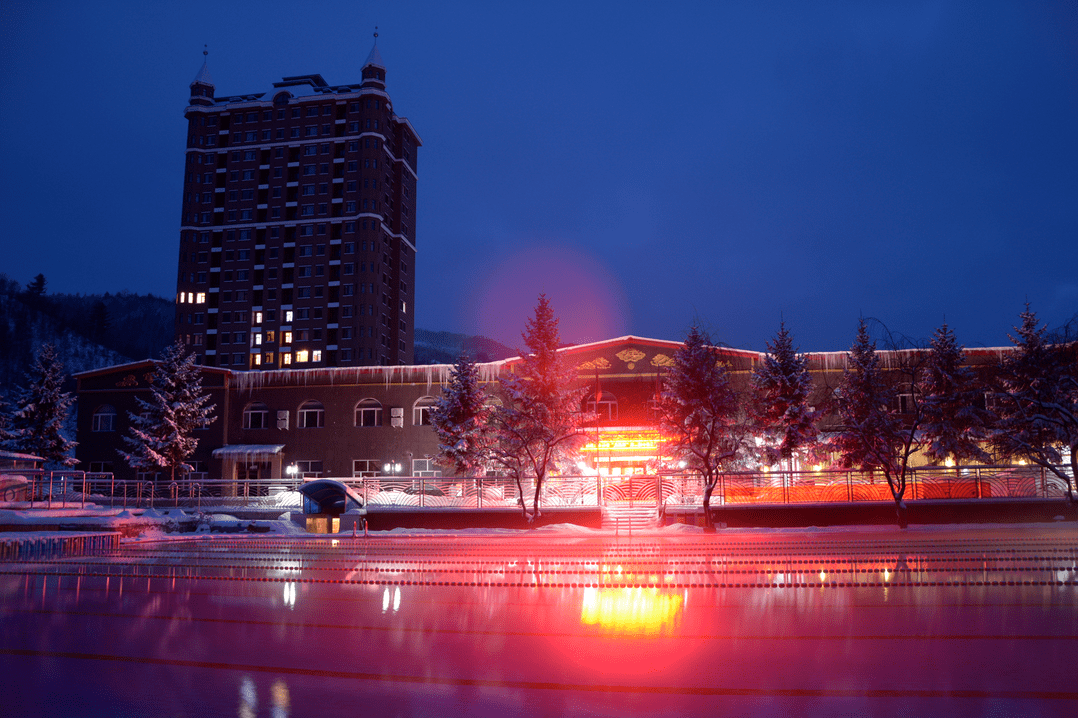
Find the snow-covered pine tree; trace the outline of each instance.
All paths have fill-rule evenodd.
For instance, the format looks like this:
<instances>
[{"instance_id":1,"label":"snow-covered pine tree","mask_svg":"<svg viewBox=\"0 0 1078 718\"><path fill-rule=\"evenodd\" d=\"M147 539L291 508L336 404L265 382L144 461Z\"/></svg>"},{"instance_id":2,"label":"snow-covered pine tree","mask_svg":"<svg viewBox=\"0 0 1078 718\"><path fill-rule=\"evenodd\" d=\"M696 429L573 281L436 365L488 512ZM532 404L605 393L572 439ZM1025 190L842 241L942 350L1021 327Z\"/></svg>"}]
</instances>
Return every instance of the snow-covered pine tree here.
<instances>
[{"instance_id":1,"label":"snow-covered pine tree","mask_svg":"<svg viewBox=\"0 0 1078 718\"><path fill-rule=\"evenodd\" d=\"M842 466L883 472L895 502L898 522L903 529L907 526L906 509L904 501L908 463L917 429L917 417L912 418L912 424L904 426L902 420L894 411L897 395L894 389L884 379L875 344L869 336L864 318L859 321L857 337L848 355L848 362L835 400L842 426L832 443L840 455Z\"/></svg>"},{"instance_id":2,"label":"snow-covered pine tree","mask_svg":"<svg viewBox=\"0 0 1078 718\"><path fill-rule=\"evenodd\" d=\"M576 373L557 351L560 341L557 320L545 294L540 294L534 317L528 319L522 337L527 350L521 352L521 358L499 382L501 403L492 409L492 436L490 456L493 463L516 480L523 514L529 522L540 516L539 499L546 475L582 440L580 403L586 390L572 391L570 387ZM534 493L530 514L524 494L523 478L535 479Z\"/></svg>"},{"instance_id":3,"label":"snow-covered pine tree","mask_svg":"<svg viewBox=\"0 0 1078 718\"><path fill-rule=\"evenodd\" d=\"M198 439L194 434L195 430L215 421L217 417L212 415L214 405L209 403L210 396L203 391L201 376L193 354L186 354L182 343L176 342L165 349L161 359L156 362L150 386L151 396L149 401L137 398L141 413L130 412L130 435L123 438L131 451L120 453L133 469L147 471L159 469L169 471L170 481L175 481L177 473L187 473L193 468L184 462L197 448Z\"/></svg>"},{"instance_id":4,"label":"snow-covered pine tree","mask_svg":"<svg viewBox=\"0 0 1078 718\"><path fill-rule=\"evenodd\" d=\"M818 444L818 432L815 423L819 413L809 405L812 383L807 356L797 352L783 322L773 342L767 342L768 352L753 372L752 383L755 395L752 412L756 428L769 440L765 448L765 462L769 465L789 460L799 452L811 452Z\"/></svg>"},{"instance_id":5,"label":"snow-covered pine tree","mask_svg":"<svg viewBox=\"0 0 1078 718\"><path fill-rule=\"evenodd\" d=\"M925 455L938 463L952 457L956 462L969 461L987 463L992 459L982 446L987 439L990 417L984 406L984 387L972 370L964 364L964 353L947 324L943 324L934 334L922 376L921 387L924 415L921 427L921 439Z\"/></svg>"},{"instance_id":6,"label":"snow-covered pine tree","mask_svg":"<svg viewBox=\"0 0 1078 718\"><path fill-rule=\"evenodd\" d=\"M476 365L467 355L462 353L453 367L449 385L443 389L442 396L430 414L431 423L438 437L439 447L438 463L462 476L474 476L484 468L486 461L486 434L488 430L489 409L485 404L486 395L479 383Z\"/></svg>"},{"instance_id":7,"label":"snow-covered pine tree","mask_svg":"<svg viewBox=\"0 0 1078 718\"><path fill-rule=\"evenodd\" d=\"M47 463L66 467L75 465L78 461L69 454L77 444L63 437L63 426L75 398L63 391L64 373L63 366L51 344L44 344L39 349L34 363L25 376L26 384L18 389L15 398L15 410L12 417L11 431L14 436L6 444L12 450L36 455L45 459Z\"/></svg>"},{"instance_id":8,"label":"snow-covered pine tree","mask_svg":"<svg viewBox=\"0 0 1078 718\"><path fill-rule=\"evenodd\" d=\"M998 420L993 431L992 444L1005 457L1022 457L1051 472L1066 484L1069 498L1078 503L1078 492L1074 483L1078 478L1078 344L1073 337L1065 337L1056 343L1048 340L1045 326L1038 326L1036 315L1028 306L1021 315L1022 325L1015 328L1018 336L1010 339L1018 350L1005 358L1001 366ZM1061 468L1063 446L1070 450L1070 475Z\"/></svg>"},{"instance_id":9,"label":"snow-covered pine tree","mask_svg":"<svg viewBox=\"0 0 1078 718\"><path fill-rule=\"evenodd\" d=\"M14 434L11 428L11 408L4 395L0 392L0 448L7 446L9 441L14 438Z\"/></svg>"},{"instance_id":10,"label":"snow-covered pine tree","mask_svg":"<svg viewBox=\"0 0 1078 718\"><path fill-rule=\"evenodd\" d=\"M706 333L694 325L690 330L684 344L674 353L673 364L665 376L658 406L663 433L668 438L663 444L663 453L684 459L689 470L699 473L704 482L703 506L708 527L712 527L710 501L722 470L734 466L742 457L747 446L748 430L740 419L740 402L731 385L728 372Z\"/></svg>"}]
</instances>

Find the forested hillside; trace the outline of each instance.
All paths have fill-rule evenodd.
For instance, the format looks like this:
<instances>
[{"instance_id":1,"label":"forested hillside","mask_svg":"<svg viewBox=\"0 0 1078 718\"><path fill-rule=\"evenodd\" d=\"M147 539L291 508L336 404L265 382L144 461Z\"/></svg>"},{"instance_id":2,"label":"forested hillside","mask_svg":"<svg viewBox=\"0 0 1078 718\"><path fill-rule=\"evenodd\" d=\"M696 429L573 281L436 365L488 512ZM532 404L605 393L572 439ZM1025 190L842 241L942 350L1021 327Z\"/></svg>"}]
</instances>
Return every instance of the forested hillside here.
<instances>
[{"instance_id":1,"label":"forested hillside","mask_svg":"<svg viewBox=\"0 0 1078 718\"><path fill-rule=\"evenodd\" d=\"M151 294L139 295L124 291L117 294L91 295L51 293L43 276L38 275L26 286L0 273L0 393L9 394L13 386L20 383L38 347L47 342L54 345L68 375L82 371L123 362L159 356L162 349L172 341L174 308L171 301Z\"/></svg>"}]
</instances>

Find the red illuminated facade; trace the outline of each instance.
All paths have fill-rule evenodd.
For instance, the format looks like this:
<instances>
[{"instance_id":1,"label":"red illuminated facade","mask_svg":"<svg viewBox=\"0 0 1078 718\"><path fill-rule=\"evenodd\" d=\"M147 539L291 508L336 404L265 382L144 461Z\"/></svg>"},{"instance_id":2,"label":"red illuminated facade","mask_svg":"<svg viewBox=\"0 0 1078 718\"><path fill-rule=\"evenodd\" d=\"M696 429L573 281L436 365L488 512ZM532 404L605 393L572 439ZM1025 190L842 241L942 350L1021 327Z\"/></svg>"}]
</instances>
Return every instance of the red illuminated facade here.
<instances>
[{"instance_id":1,"label":"red illuminated facade","mask_svg":"<svg viewBox=\"0 0 1078 718\"><path fill-rule=\"evenodd\" d=\"M396 114L385 86L386 69L376 45L362 67L360 83L330 85L318 74L282 78L269 92L218 97L205 63L191 84L181 217L175 332L204 365L247 370L411 364L413 359L416 234L417 153L422 142L408 120Z\"/></svg>"},{"instance_id":2,"label":"red illuminated facade","mask_svg":"<svg viewBox=\"0 0 1078 718\"><path fill-rule=\"evenodd\" d=\"M201 374L220 418L200 433L200 445L193 459L200 477L215 479L280 478L284 467L295 464L305 476L378 477L387 465L400 465L400 474L426 478L439 476L437 436L430 425L430 412L450 380L451 365L402 366L275 370L257 372L205 367ZM587 390L580 409L596 415L586 426L576 464L561 466L563 473L617 477L678 471L662 453L660 428L655 403L680 342L629 336L560 349L576 372L576 387ZM76 455L85 470L115 471L118 478L135 479L135 472L116 459L137 397L147 398L153 364L149 361L78 373L78 444ZM825 408L833 387L839 384L848 357L845 352L808 353L813 385L812 403ZM752 372L764 356L759 352L719 347L735 392L749 395ZM965 350L967 364L988 380L1009 348ZM477 364L481 385L496 394L498 379L517 359ZM821 432L836 428L837 417L827 414L820 422ZM899 359L894 352L879 352L885 368Z\"/></svg>"}]
</instances>

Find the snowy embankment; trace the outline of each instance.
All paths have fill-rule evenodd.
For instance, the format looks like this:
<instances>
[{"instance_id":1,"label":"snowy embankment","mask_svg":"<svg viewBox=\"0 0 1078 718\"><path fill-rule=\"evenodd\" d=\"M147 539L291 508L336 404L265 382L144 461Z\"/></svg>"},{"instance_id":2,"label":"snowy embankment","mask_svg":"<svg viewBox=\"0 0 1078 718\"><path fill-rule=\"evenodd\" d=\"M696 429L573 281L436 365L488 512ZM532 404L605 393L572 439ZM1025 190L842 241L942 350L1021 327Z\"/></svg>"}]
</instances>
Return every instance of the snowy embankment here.
<instances>
[{"instance_id":1,"label":"snowy embankment","mask_svg":"<svg viewBox=\"0 0 1078 718\"><path fill-rule=\"evenodd\" d=\"M28 547L47 539L64 541L81 536L116 536L118 541L148 542L199 539L226 536L230 539L288 536L297 539L353 538L352 530L344 529L338 534L307 533L287 512L274 520L244 520L225 513L193 513L174 508L159 510L151 509L121 510L89 506L85 509L62 508L21 511L0 510L0 535L6 545L25 541ZM1071 532L1078 542L1078 524L1058 521L1054 524L949 524L913 525L906 529L890 526L848 525L844 526L771 528L721 528L710 534L702 527L677 524L632 532L590 528L567 523L520 529L496 528L447 529L399 528L369 532L368 538L477 538L486 536L506 538L645 539L676 539L680 537L721 541L736 536L848 536L857 535L926 537L949 534L973 534L998 531ZM0 560L16 560L29 557L28 551L38 551L41 556L80 555L69 542L70 550L48 549L7 549Z\"/></svg>"}]
</instances>

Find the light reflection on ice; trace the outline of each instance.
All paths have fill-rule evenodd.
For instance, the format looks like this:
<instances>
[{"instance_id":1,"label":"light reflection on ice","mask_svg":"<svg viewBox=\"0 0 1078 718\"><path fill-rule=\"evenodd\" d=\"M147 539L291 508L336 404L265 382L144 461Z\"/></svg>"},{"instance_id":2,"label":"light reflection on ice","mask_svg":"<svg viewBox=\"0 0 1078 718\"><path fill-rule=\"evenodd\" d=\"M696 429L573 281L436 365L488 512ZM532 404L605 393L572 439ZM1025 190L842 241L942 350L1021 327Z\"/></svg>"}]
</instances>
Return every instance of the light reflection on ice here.
<instances>
[{"instance_id":1,"label":"light reflection on ice","mask_svg":"<svg viewBox=\"0 0 1078 718\"><path fill-rule=\"evenodd\" d=\"M596 627L605 633L640 636L672 635L680 625L684 599L683 593L673 593L654 588L598 588L590 587L584 589L580 620L583 625Z\"/></svg>"}]
</instances>

